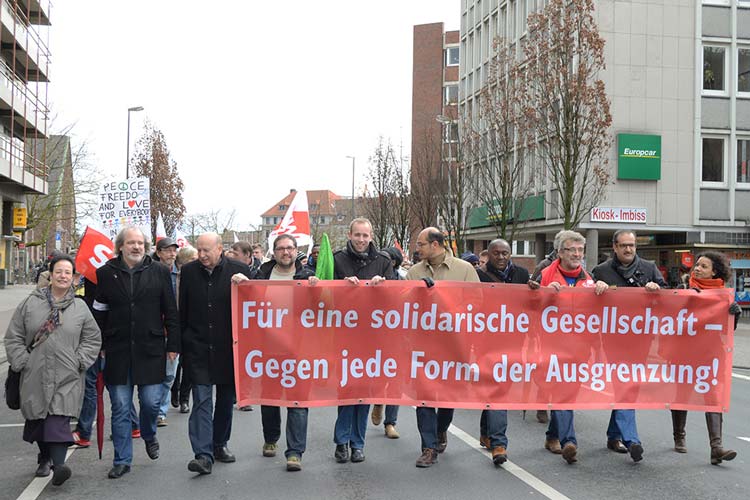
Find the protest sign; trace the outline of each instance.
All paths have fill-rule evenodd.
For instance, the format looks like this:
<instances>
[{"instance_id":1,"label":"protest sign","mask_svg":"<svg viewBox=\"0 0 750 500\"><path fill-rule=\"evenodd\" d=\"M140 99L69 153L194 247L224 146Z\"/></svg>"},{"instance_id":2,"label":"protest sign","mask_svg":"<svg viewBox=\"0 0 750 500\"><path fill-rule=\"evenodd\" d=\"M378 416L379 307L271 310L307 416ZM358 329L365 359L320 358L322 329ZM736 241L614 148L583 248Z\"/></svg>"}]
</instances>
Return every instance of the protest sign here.
<instances>
[{"instance_id":1,"label":"protest sign","mask_svg":"<svg viewBox=\"0 0 750 500\"><path fill-rule=\"evenodd\" d=\"M123 227L132 226L137 226L147 235L151 235L150 185L148 176L124 180L107 182L102 185L99 192L98 211L98 222L103 233L112 240Z\"/></svg>"}]
</instances>

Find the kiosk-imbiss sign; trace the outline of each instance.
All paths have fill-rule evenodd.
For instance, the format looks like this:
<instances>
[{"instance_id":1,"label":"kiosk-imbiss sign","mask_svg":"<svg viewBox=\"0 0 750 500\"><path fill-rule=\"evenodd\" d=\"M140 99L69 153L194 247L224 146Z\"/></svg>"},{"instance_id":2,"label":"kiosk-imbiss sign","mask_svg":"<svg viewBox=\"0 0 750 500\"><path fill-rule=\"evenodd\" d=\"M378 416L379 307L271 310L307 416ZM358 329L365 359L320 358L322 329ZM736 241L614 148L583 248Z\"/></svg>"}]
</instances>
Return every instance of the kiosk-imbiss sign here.
<instances>
[{"instance_id":1,"label":"kiosk-imbiss sign","mask_svg":"<svg viewBox=\"0 0 750 500\"><path fill-rule=\"evenodd\" d=\"M647 221L647 210L643 208L615 207L594 207L591 211L590 218L591 222L605 222L618 223L645 224Z\"/></svg>"}]
</instances>

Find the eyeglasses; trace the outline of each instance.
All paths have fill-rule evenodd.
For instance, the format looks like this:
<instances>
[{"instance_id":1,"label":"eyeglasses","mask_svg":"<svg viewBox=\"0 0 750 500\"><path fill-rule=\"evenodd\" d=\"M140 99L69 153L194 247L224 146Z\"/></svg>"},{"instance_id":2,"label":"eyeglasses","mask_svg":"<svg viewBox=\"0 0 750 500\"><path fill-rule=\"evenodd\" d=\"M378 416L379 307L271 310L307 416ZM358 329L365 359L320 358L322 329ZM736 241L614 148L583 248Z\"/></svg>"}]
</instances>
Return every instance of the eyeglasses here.
<instances>
[{"instance_id":1,"label":"eyeglasses","mask_svg":"<svg viewBox=\"0 0 750 500\"><path fill-rule=\"evenodd\" d=\"M633 249L637 246L635 244L627 243L617 243L616 245L620 248L626 249L627 248Z\"/></svg>"},{"instance_id":2,"label":"eyeglasses","mask_svg":"<svg viewBox=\"0 0 750 500\"><path fill-rule=\"evenodd\" d=\"M290 246L286 247L280 247L274 248L274 252L289 252L296 251L296 247Z\"/></svg>"},{"instance_id":3,"label":"eyeglasses","mask_svg":"<svg viewBox=\"0 0 750 500\"><path fill-rule=\"evenodd\" d=\"M582 247L570 247L561 249L565 252L573 254L583 254L584 252L584 248Z\"/></svg>"},{"instance_id":4,"label":"eyeglasses","mask_svg":"<svg viewBox=\"0 0 750 500\"><path fill-rule=\"evenodd\" d=\"M429 244L429 242L421 242L417 241L416 244L417 247L428 246Z\"/></svg>"}]
</instances>

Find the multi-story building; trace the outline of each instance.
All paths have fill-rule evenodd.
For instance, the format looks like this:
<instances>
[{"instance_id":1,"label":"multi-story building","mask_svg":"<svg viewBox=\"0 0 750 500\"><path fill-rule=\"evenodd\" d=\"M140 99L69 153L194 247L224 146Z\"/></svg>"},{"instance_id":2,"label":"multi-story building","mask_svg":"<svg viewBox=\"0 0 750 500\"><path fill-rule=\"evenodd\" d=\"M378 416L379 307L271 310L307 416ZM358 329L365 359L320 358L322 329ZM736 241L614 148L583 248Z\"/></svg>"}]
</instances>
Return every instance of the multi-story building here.
<instances>
[{"instance_id":1,"label":"multi-story building","mask_svg":"<svg viewBox=\"0 0 750 500\"><path fill-rule=\"evenodd\" d=\"M12 211L14 204L23 204L25 194L47 194L47 166L45 160L45 152L31 146L30 140L46 139L48 110L47 105L47 87L50 58L47 29L51 4L49 0L0 0L0 187L2 238L0 246L0 270L11 270L18 266L20 261L17 244L21 238L12 235L13 226ZM8 272L1 272L0 285L8 282Z\"/></svg>"},{"instance_id":2,"label":"multi-story building","mask_svg":"<svg viewBox=\"0 0 750 500\"><path fill-rule=\"evenodd\" d=\"M627 226L638 231L639 254L654 261L674 284L690 262L692 255L708 248L727 252L737 276L735 286L741 299L750 300L744 290L750 287L750 178L748 163L750 156L750 0L700 0L653 2L645 0L600 0L595 2L597 24L605 42L605 70L601 73L611 105L613 142L608 156L613 180L600 204L577 227L587 236L587 265L594 265L610 247L613 231ZM545 0L461 0L459 113L463 113L477 105L478 94L487 77L493 37L501 36L520 47L526 35L527 14L546 5ZM520 237L540 259L563 222L551 205L549 184L537 186L538 194L546 199L539 217L525 224ZM479 248L494 236L491 225L478 223L471 228L470 236Z\"/></svg>"}]
</instances>

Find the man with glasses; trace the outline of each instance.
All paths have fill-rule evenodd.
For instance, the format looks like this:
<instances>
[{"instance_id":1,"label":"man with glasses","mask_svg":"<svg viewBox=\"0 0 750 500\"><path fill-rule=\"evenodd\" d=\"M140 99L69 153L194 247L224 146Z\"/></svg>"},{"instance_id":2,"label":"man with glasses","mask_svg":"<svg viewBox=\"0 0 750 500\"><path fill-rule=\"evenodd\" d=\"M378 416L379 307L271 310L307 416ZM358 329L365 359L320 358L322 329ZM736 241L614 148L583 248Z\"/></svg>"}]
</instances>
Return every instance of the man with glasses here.
<instances>
[{"instance_id":1,"label":"man with glasses","mask_svg":"<svg viewBox=\"0 0 750 500\"><path fill-rule=\"evenodd\" d=\"M595 281L582 267L586 240L580 233L568 230L563 230L556 235L555 242L558 258L541 272L541 283L529 282L530 288L538 288L539 285L552 288L558 291L566 287L574 287L593 288L596 295L600 295L608 289L607 283L603 281ZM574 415L572 410L552 410L549 426L546 435L545 448L554 454L562 454L563 458L570 464L577 462L577 444L574 425Z\"/></svg>"},{"instance_id":2,"label":"man with glasses","mask_svg":"<svg viewBox=\"0 0 750 500\"><path fill-rule=\"evenodd\" d=\"M626 228L615 232L613 236L613 256L592 270L592 275L596 280L601 280L614 287L642 287L649 291L656 291L667 286L661 274L654 263L640 258L636 252L636 233ZM607 448L618 453L630 453L631 458L636 462L641 461L643 454L643 448L638 436L634 410L612 410L607 433Z\"/></svg>"}]
</instances>

